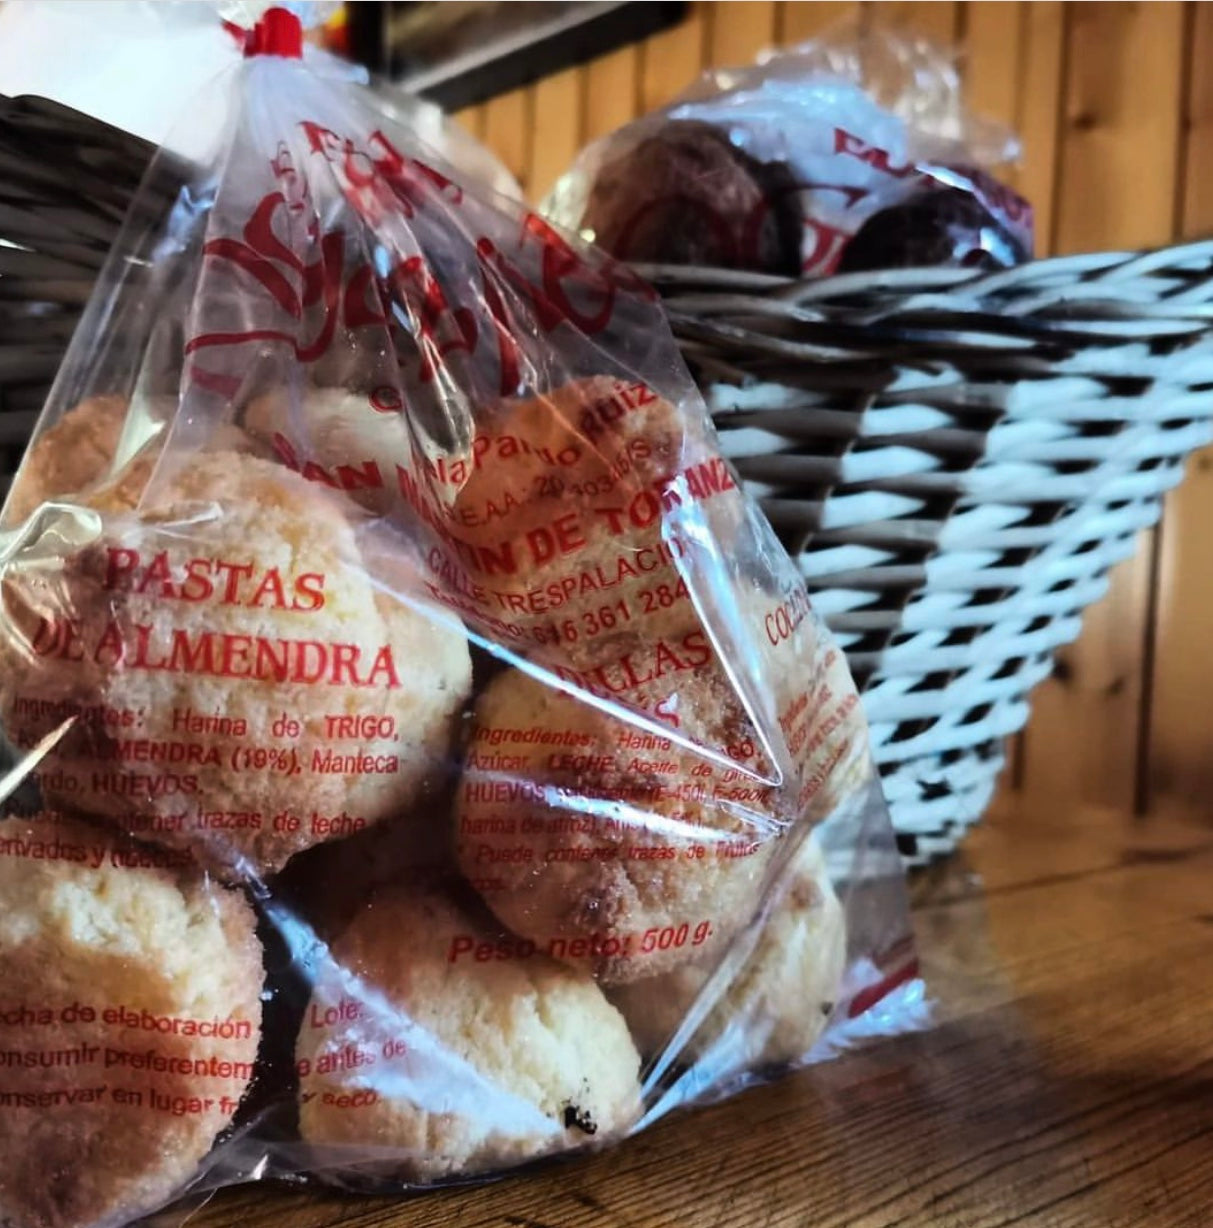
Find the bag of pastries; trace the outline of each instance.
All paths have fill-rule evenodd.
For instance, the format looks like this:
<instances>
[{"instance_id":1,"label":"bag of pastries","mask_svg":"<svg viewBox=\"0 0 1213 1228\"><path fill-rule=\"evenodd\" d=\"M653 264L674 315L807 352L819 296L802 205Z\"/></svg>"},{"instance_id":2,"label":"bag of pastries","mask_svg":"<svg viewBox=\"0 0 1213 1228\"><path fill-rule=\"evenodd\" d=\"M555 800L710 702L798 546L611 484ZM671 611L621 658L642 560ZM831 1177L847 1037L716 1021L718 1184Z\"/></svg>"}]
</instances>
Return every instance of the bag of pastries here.
<instances>
[{"instance_id":1,"label":"bag of pastries","mask_svg":"<svg viewBox=\"0 0 1213 1228\"><path fill-rule=\"evenodd\" d=\"M626 267L456 173L349 78L313 71L294 12L270 8L247 35L246 57L198 105L223 128L183 175L167 212L137 198L71 346L0 519L0 717L7 757L0 780L0 1222L15 1228L93 1228L128 1223L185 1193L265 1176L392 1191L500 1171L544 1155L610 1144L676 1106L713 1097L917 1019L921 1002L899 865L846 662L809 606L800 577L726 464L652 292Z\"/></svg>"},{"instance_id":2,"label":"bag of pastries","mask_svg":"<svg viewBox=\"0 0 1213 1228\"><path fill-rule=\"evenodd\" d=\"M792 278L917 266L1009 267L1032 257L1032 207L990 172L1018 156L1018 144L1007 130L964 109L959 75L950 55L921 40L867 25L866 14L856 13L817 41L763 55L754 66L711 70L670 104L588 145L552 189L544 214L621 259L642 264L693 265L744 270Z\"/></svg>"}]
</instances>

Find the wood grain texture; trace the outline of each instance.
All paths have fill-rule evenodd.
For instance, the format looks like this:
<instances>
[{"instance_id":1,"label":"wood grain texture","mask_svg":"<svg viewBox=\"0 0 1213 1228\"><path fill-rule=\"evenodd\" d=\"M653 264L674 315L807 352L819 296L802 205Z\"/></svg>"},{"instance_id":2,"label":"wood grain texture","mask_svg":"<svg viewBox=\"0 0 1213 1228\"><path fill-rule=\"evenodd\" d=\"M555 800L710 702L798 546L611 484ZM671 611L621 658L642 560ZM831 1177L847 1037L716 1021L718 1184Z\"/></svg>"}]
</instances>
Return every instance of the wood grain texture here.
<instances>
[{"instance_id":1,"label":"wood grain texture","mask_svg":"<svg viewBox=\"0 0 1213 1228\"><path fill-rule=\"evenodd\" d=\"M525 193L528 187L533 133L532 127L533 93L529 88L521 88L495 98L485 104L484 141L518 181Z\"/></svg>"},{"instance_id":2,"label":"wood grain texture","mask_svg":"<svg viewBox=\"0 0 1213 1228\"><path fill-rule=\"evenodd\" d=\"M842 0L786 0L778 6L776 22L776 39L782 45L792 45L817 37L855 12L855 6Z\"/></svg>"},{"instance_id":3,"label":"wood grain texture","mask_svg":"<svg viewBox=\"0 0 1213 1228\"><path fill-rule=\"evenodd\" d=\"M872 0L862 6L867 20L921 36L945 47L951 47L960 37L963 5L942 0Z\"/></svg>"},{"instance_id":4,"label":"wood grain texture","mask_svg":"<svg viewBox=\"0 0 1213 1228\"><path fill-rule=\"evenodd\" d=\"M1183 5L1162 3L1083 3L1066 8L1065 106L1058 165L1054 227L1058 250L1124 249L1165 242L1173 236L1181 157L1180 94L1185 62ZM1055 677L1036 691L1022 772L1024 792L1039 803L1065 806L1090 801L1133 806L1138 802L1143 734L1141 726L1148 689L1144 665L1151 634L1149 623L1155 534L1143 534L1136 555L1114 572L1108 597L1086 613L1082 638L1059 654Z\"/></svg>"},{"instance_id":5,"label":"wood grain texture","mask_svg":"<svg viewBox=\"0 0 1213 1228\"><path fill-rule=\"evenodd\" d=\"M1097 2L1068 5L1066 13L1068 46L1056 239L1059 251L1084 251L1162 243L1173 237L1181 129L1181 90L1184 77L1184 5L1159 0L1148 3Z\"/></svg>"},{"instance_id":6,"label":"wood grain texture","mask_svg":"<svg viewBox=\"0 0 1213 1228\"><path fill-rule=\"evenodd\" d=\"M1213 1040L1207 1024L1213 1012L1213 935L1207 893L1213 870L1213 837L1207 825L1167 816L1145 827L1104 812L1049 810L1006 815L974 836L965 856L914 884L916 922L926 975L939 1005L934 1029L877 1045L705 1110L674 1116L613 1151L476 1188L444 1191L402 1203L244 1188L224 1193L191 1221L196 1228L327 1228L806 1228L1207 1228L1213 1188Z\"/></svg>"},{"instance_id":7,"label":"wood grain texture","mask_svg":"<svg viewBox=\"0 0 1213 1228\"><path fill-rule=\"evenodd\" d=\"M1016 126L1023 145L1023 159L1015 175L1017 189L1032 203L1034 210L1037 255L1049 255L1055 253L1054 224L1061 123L1061 104L1064 81L1065 37L1065 6L1057 0L1040 0L1020 5L1022 29L1019 51L1020 81Z\"/></svg>"},{"instance_id":8,"label":"wood grain texture","mask_svg":"<svg viewBox=\"0 0 1213 1228\"><path fill-rule=\"evenodd\" d=\"M651 37L641 46L641 113L647 112L666 105L701 73L706 63L707 38L714 6L701 0L689 5L687 15L677 27Z\"/></svg>"},{"instance_id":9,"label":"wood grain texture","mask_svg":"<svg viewBox=\"0 0 1213 1228\"><path fill-rule=\"evenodd\" d=\"M1191 458L1183 484L1168 497L1160 535L1153 683L1149 715L1146 769L1147 806L1171 796L1193 804L1213 795L1213 740L1209 733L1209 698L1213 693L1213 654L1210 650L1210 633L1213 629L1213 510L1213 451L1211 447ZM1181 231L1186 237L1213 234L1213 159L1209 158L1213 131L1213 7L1197 3L1189 8L1187 100L1185 116Z\"/></svg>"},{"instance_id":10,"label":"wood grain texture","mask_svg":"<svg viewBox=\"0 0 1213 1228\"><path fill-rule=\"evenodd\" d=\"M560 175L568 168L581 145L585 77L583 68L572 68L553 75L538 82L533 88L533 139L527 188L531 201L540 202Z\"/></svg>"},{"instance_id":11,"label":"wood grain texture","mask_svg":"<svg viewBox=\"0 0 1213 1228\"><path fill-rule=\"evenodd\" d=\"M640 49L634 45L625 47L593 61L585 67L585 101L581 140L588 142L607 135L635 118L640 112Z\"/></svg>"},{"instance_id":12,"label":"wood grain texture","mask_svg":"<svg viewBox=\"0 0 1213 1228\"><path fill-rule=\"evenodd\" d=\"M964 6L964 32L963 47L959 62L963 73L967 105L978 115L998 121L1012 130L1018 130L1020 89L1024 66L1022 42L1026 15L1026 5L988 0L975 0ZM1008 168L1002 176L1014 184L1015 168Z\"/></svg>"},{"instance_id":13,"label":"wood grain texture","mask_svg":"<svg viewBox=\"0 0 1213 1228\"><path fill-rule=\"evenodd\" d=\"M452 118L461 125L471 134L479 140L483 141L485 137L486 115L486 106L482 104L462 109L454 113Z\"/></svg>"},{"instance_id":14,"label":"wood grain texture","mask_svg":"<svg viewBox=\"0 0 1213 1228\"><path fill-rule=\"evenodd\" d=\"M777 41L777 21L779 5L772 0L719 0L713 5L708 44L708 65L714 67L726 67L747 65L753 62L761 52L774 46Z\"/></svg>"}]
</instances>

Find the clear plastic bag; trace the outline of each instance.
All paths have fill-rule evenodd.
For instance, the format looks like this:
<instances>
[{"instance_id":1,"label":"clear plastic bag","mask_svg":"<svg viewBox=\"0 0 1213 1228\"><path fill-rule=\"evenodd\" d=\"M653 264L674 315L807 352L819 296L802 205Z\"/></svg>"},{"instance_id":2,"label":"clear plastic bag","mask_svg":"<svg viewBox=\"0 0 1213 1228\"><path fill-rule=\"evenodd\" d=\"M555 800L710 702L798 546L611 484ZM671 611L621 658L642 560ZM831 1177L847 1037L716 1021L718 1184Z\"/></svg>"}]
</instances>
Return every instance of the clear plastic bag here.
<instances>
[{"instance_id":1,"label":"clear plastic bag","mask_svg":"<svg viewBox=\"0 0 1213 1228\"><path fill-rule=\"evenodd\" d=\"M153 164L148 183L184 174L168 217L137 200L71 346L0 522L0 718L10 750L0 803L0 1220L24 1228L122 1224L184 1193L269 1176L388 1190L499 1171L537 1156L611 1143L678 1105L713 1097L918 1018L921 1002L899 864L846 662L810 609L799 575L729 470L653 295L631 272L509 201L467 187L358 85L309 70L291 14L272 9L258 25L251 55L204 102L225 119L222 139L188 172L175 157Z\"/></svg>"},{"instance_id":2,"label":"clear plastic bag","mask_svg":"<svg viewBox=\"0 0 1213 1228\"><path fill-rule=\"evenodd\" d=\"M854 18L818 41L764 55L756 65L709 71L672 103L586 146L543 204L545 214L626 261L732 267L792 277L915 265L1010 266L1032 256L1032 207L989 172L1018 156L1018 143L1005 127L972 114L963 105L959 75L949 55L920 40L884 30L862 31Z\"/></svg>"}]
</instances>

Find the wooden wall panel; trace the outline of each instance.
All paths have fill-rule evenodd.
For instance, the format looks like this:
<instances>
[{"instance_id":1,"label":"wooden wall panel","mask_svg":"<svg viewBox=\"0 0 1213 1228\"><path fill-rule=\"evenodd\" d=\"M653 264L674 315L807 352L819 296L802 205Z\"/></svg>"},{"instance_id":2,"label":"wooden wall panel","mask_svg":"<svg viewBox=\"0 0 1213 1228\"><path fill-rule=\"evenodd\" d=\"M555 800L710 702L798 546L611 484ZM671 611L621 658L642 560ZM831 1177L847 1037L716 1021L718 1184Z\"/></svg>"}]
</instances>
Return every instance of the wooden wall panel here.
<instances>
[{"instance_id":1,"label":"wooden wall panel","mask_svg":"<svg viewBox=\"0 0 1213 1228\"><path fill-rule=\"evenodd\" d=\"M539 202L567 168L582 145L582 125L584 101L584 69L571 68L539 81L533 88L533 139L527 189L532 201Z\"/></svg>"},{"instance_id":2,"label":"wooden wall panel","mask_svg":"<svg viewBox=\"0 0 1213 1228\"><path fill-rule=\"evenodd\" d=\"M1213 796L1213 488L1213 448L1194 457L1183 484L1169 497L1160 539L1153 686L1149 714L1146 769L1149 804L1155 804L1169 797L1207 812L1209 798ZM1193 4L1188 13L1189 80L1186 95L1181 229L1186 236L1213 236L1213 5Z\"/></svg>"},{"instance_id":3,"label":"wooden wall panel","mask_svg":"<svg viewBox=\"0 0 1213 1228\"><path fill-rule=\"evenodd\" d=\"M1065 61L1065 6L1058 0L1040 0L1036 3L1020 3L1021 40L1019 45L1020 81L1016 126L1023 146L1021 162L1015 173L1015 183L1019 191L1033 204L1036 230L1036 249L1038 256L1054 253L1054 209L1056 197Z\"/></svg>"},{"instance_id":4,"label":"wooden wall panel","mask_svg":"<svg viewBox=\"0 0 1213 1228\"><path fill-rule=\"evenodd\" d=\"M714 67L728 67L751 64L762 51L769 49L776 43L778 5L771 0L720 0L713 7L708 43L707 65Z\"/></svg>"},{"instance_id":5,"label":"wooden wall panel","mask_svg":"<svg viewBox=\"0 0 1213 1228\"><path fill-rule=\"evenodd\" d=\"M1180 166L1180 92L1185 62L1183 5L1162 0L1156 3L1087 3L1067 6L1064 103L1055 212L1055 245L1062 252L1128 247L1168 241L1173 235ZM1114 572L1108 597L1088 612L1080 640L1060 653L1055 677L1037 690L1026 741L1023 788L1027 796L1062 805L1084 801L1133 805L1137 799L1142 743L1140 719L1150 689L1144 666L1148 644L1154 534L1143 534L1136 555Z\"/></svg>"},{"instance_id":6,"label":"wooden wall panel","mask_svg":"<svg viewBox=\"0 0 1213 1228\"><path fill-rule=\"evenodd\" d=\"M640 113L640 78L641 62L640 49L636 46L628 46L600 58L586 66L585 101L582 132L583 141L587 142L608 134L634 118Z\"/></svg>"},{"instance_id":7,"label":"wooden wall panel","mask_svg":"<svg viewBox=\"0 0 1213 1228\"><path fill-rule=\"evenodd\" d=\"M533 91L522 87L485 103L484 140L518 181L525 193L528 188L533 131L532 127Z\"/></svg>"},{"instance_id":8,"label":"wooden wall panel","mask_svg":"<svg viewBox=\"0 0 1213 1228\"><path fill-rule=\"evenodd\" d=\"M785 0L779 7L777 18L777 40L782 45L794 45L816 37L854 13L856 7L852 4L830 0Z\"/></svg>"},{"instance_id":9,"label":"wooden wall panel","mask_svg":"<svg viewBox=\"0 0 1213 1228\"><path fill-rule=\"evenodd\" d=\"M455 113L453 118L479 140L483 141L485 137L486 119L487 115L486 106L482 104L463 109Z\"/></svg>"},{"instance_id":10,"label":"wooden wall panel","mask_svg":"<svg viewBox=\"0 0 1213 1228\"><path fill-rule=\"evenodd\" d=\"M872 0L863 6L865 17L870 21L876 21L894 28L907 30L945 46L951 46L959 40L964 4L929 0Z\"/></svg>"},{"instance_id":11,"label":"wooden wall panel","mask_svg":"<svg viewBox=\"0 0 1213 1228\"><path fill-rule=\"evenodd\" d=\"M976 0L964 6L964 32L960 62L964 75L966 94L969 104L975 112L999 121L1014 129L1018 127L1021 77L1023 70L1023 39L1026 13L1024 5L993 0Z\"/></svg>"},{"instance_id":12,"label":"wooden wall panel","mask_svg":"<svg viewBox=\"0 0 1213 1228\"><path fill-rule=\"evenodd\" d=\"M701 1L690 5L688 15L678 27L653 36L641 48L641 113L647 112L665 105L697 77L705 64L706 51L714 5Z\"/></svg>"}]
</instances>

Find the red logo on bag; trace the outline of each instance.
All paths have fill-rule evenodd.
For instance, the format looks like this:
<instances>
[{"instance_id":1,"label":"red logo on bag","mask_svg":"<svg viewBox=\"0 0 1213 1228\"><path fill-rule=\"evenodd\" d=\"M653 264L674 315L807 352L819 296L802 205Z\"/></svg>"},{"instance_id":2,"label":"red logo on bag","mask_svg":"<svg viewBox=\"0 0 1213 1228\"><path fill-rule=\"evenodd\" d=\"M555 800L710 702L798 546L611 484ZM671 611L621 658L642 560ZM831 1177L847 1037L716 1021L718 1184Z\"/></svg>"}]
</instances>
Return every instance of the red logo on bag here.
<instances>
[{"instance_id":1,"label":"red logo on bag","mask_svg":"<svg viewBox=\"0 0 1213 1228\"><path fill-rule=\"evenodd\" d=\"M480 232L484 217L470 210L465 219L469 256L480 267L480 292L453 303L451 282L421 254L377 251L378 269L366 261L347 268L350 245L346 232L337 228L320 235L306 177L295 165L286 144L281 144L269 165L279 186L260 201L237 237L212 238L203 245L204 260L250 277L263 293L257 305L271 307L269 319L245 308L237 319L255 323L239 329L209 328L188 340L186 353L254 340L289 344L299 362L314 363L332 347L339 326L350 332L371 325L389 330L401 362L418 353L417 379L429 382L456 351L472 356L479 345L496 343L500 394L507 395L519 390L524 366L524 338L569 324L590 337L611 325L621 293L652 300L655 293L626 266L583 252L535 213L526 213L516 243L503 244ZM301 124L310 149L330 163L346 200L373 232L392 235L385 221L394 216L413 223L427 208L448 212L466 206L462 188L440 171L400 152L380 130L370 134L364 148L312 121ZM194 378L221 391L238 380L193 368ZM306 263L298 252L318 250L318 256ZM289 322L273 318L276 308Z\"/></svg>"},{"instance_id":2,"label":"red logo on bag","mask_svg":"<svg viewBox=\"0 0 1213 1228\"><path fill-rule=\"evenodd\" d=\"M311 213L307 179L296 172L287 147L281 144L270 166L284 187L263 197L246 224L240 239L222 237L207 241L203 248L204 258L223 262L250 275L288 316L301 323L318 314L314 336L267 327L198 334L186 343L187 354L209 347L259 340L283 341L291 346L300 362L312 362L322 356L333 343L339 313L347 329L385 322L379 303L369 298L374 279L370 265L357 266L344 284L345 236L337 230L320 237L320 255L310 264L303 263L289 237L289 228ZM314 218L308 218L304 236L309 246L315 246L317 229ZM279 233L278 225L288 227L287 239Z\"/></svg>"}]
</instances>

